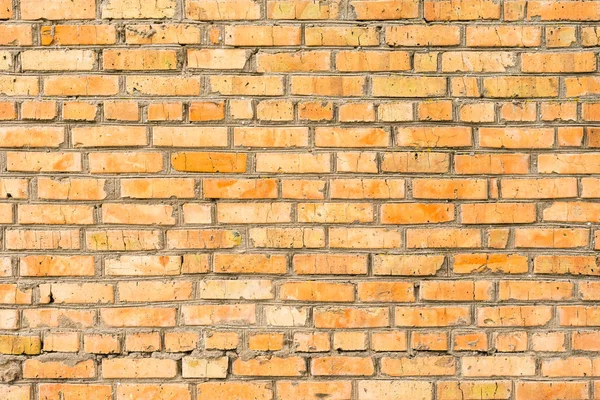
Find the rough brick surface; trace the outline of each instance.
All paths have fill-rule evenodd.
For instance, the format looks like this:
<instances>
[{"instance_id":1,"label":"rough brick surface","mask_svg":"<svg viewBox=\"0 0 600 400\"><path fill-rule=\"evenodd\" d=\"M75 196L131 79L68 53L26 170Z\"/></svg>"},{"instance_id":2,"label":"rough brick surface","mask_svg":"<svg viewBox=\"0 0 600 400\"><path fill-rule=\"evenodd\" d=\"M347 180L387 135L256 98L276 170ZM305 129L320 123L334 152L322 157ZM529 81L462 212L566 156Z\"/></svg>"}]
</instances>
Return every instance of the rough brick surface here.
<instances>
[{"instance_id":1,"label":"rough brick surface","mask_svg":"<svg viewBox=\"0 0 600 400\"><path fill-rule=\"evenodd\" d=\"M0 400L558 400L600 399L600 146L600 80L598 59L600 0L0 0Z\"/></svg>"}]
</instances>

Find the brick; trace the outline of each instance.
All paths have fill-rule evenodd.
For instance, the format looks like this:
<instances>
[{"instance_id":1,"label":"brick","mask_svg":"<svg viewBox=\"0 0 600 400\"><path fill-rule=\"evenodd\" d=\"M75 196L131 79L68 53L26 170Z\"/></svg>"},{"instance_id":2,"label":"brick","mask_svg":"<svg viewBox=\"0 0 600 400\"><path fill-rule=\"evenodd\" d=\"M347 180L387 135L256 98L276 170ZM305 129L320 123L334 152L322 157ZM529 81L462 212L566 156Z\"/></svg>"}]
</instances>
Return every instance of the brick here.
<instances>
[{"instance_id":1,"label":"brick","mask_svg":"<svg viewBox=\"0 0 600 400\"><path fill-rule=\"evenodd\" d=\"M127 43L132 44L199 44L201 37L201 28L190 24L180 24L148 25L137 24L135 25L127 25L125 28L125 39Z\"/></svg>"},{"instance_id":2,"label":"brick","mask_svg":"<svg viewBox=\"0 0 600 400\"><path fill-rule=\"evenodd\" d=\"M534 273L547 274L561 274L584 275L595 275L599 273L596 261L596 257L583 255L579 256L559 255L539 255L534 258Z\"/></svg>"},{"instance_id":3,"label":"brick","mask_svg":"<svg viewBox=\"0 0 600 400\"><path fill-rule=\"evenodd\" d=\"M171 157L171 164L175 170L185 172L220 172L224 173L245 172L247 159L246 154L228 153L213 153L191 152L184 152L180 153L173 153Z\"/></svg>"},{"instance_id":4,"label":"brick","mask_svg":"<svg viewBox=\"0 0 600 400\"><path fill-rule=\"evenodd\" d=\"M372 78L372 94L376 97L441 97L446 93L447 87L446 78L422 76L414 77L390 77L376 76Z\"/></svg>"},{"instance_id":5,"label":"brick","mask_svg":"<svg viewBox=\"0 0 600 400\"><path fill-rule=\"evenodd\" d=\"M536 209L535 204L515 203L481 203L479 204L465 204L460 207L462 219L462 223L467 224L499 224L522 223L529 223L536 222Z\"/></svg>"},{"instance_id":6,"label":"brick","mask_svg":"<svg viewBox=\"0 0 600 400\"><path fill-rule=\"evenodd\" d=\"M329 228L330 242L330 247L335 248L353 248L376 249L394 248L401 247L403 241L401 233L397 230L393 229L377 228Z\"/></svg>"},{"instance_id":7,"label":"brick","mask_svg":"<svg viewBox=\"0 0 600 400\"><path fill-rule=\"evenodd\" d=\"M535 47L540 45L541 41L541 28L533 26L505 26L498 25L494 26L466 26L466 44L470 47Z\"/></svg>"},{"instance_id":8,"label":"brick","mask_svg":"<svg viewBox=\"0 0 600 400\"><path fill-rule=\"evenodd\" d=\"M383 374L390 376L434 376L453 375L456 371L456 362L454 357L437 357L397 358L383 357L381 361L381 370Z\"/></svg>"},{"instance_id":9,"label":"brick","mask_svg":"<svg viewBox=\"0 0 600 400\"><path fill-rule=\"evenodd\" d=\"M599 322L598 311L597 307L577 306L561 306L557 308L559 326L597 326Z\"/></svg>"},{"instance_id":10,"label":"brick","mask_svg":"<svg viewBox=\"0 0 600 400\"><path fill-rule=\"evenodd\" d=\"M416 18L418 15L418 2L411 0L368 1L357 0L350 3L353 8L358 20L378 20L403 19Z\"/></svg>"},{"instance_id":11,"label":"brick","mask_svg":"<svg viewBox=\"0 0 600 400\"><path fill-rule=\"evenodd\" d=\"M281 127L266 128L250 127L245 127L237 128L234 128L234 145L244 147L271 147L275 148L280 147L307 147L309 134L308 129L300 127L281 128Z\"/></svg>"},{"instance_id":12,"label":"brick","mask_svg":"<svg viewBox=\"0 0 600 400\"><path fill-rule=\"evenodd\" d=\"M491 301L494 293L493 284L487 281L464 281L456 282L434 281L425 281L421 286L420 293L421 299L432 301Z\"/></svg>"},{"instance_id":13,"label":"brick","mask_svg":"<svg viewBox=\"0 0 600 400\"><path fill-rule=\"evenodd\" d=\"M153 103L148 106L148 121L181 121L183 118L183 111L181 103Z\"/></svg>"},{"instance_id":14,"label":"brick","mask_svg":"<svg viewBox=\"0 0 600 400\"><path fill-rule=\"evenodd\" d=\"M88 249L95 251L118 251L155 250L160 248L159 231L153 230L121 230L116 229L112 230L98 230L86 232L86 244Z\"/></svg>"},{"instance_id":15,"label":"brick","mask_svg":"<svg viewBox=\"0 0 600 400\"><path fill-rule=\"evenodd\" d=\"M87 102L72 102L67 102L63 103L63 120L86 121L90 121L95 120L97 113L97 107L95 104L91 104Z\"/></svg>"},{"instance_id":16,"label":"brick","mask_svg":"<svg viewBox=\"0 0 600 400\"><path fill-rule=\"evenodd\" d=\"M235 49L187 49L187 66L191 69L206 69L210 70L233 69L243 69L247 59L245 50Z\"/></svg>"},{"instance_id":17,"label":"brick","mask_svg":"<svg viewBox=\"0 0 600 400\"><path fill-rule=\"evenodd\" d=\"M472 145L471 128L467 127L422 127L402 128L398 127L396 130L396 140L398 145L404 147L466 147Z\"/></svg>"},{"instance_id":18,"label":"brick","mask_svg":"<svg viewBox=\"0 0 600 400\"><path fill-rule=\"evenodd\" d=\"M181 264L181 271L185 274L199 274L210 271L209 265L208 254L184 254L183 259L183 264Z\"/></svg>"},{"instance_id":19,"label":"brick","mask_svg":"<svg viewBox=\"0 0 600 400\"><path fill-rule=\"evenodd\" d=\"M293 52L295 53L283 52L275 53L259 52L256 57L257 67L257 72L309 72L326 71L330 70L330 62L331 56L329 52L325 51L308 51L304 52Z\"/></svg>"},{"instance_id":20,"label":"brick","mask_svg":"<svg viewBox=\"0 0 600 400\"><path fill-rule=\"evenodd\" d=\"M50 96L111 96L119 93L118 77L106 75L78 75L74 76L64 75L59 76L48 76L43 79L43 94Z\"/></svg>"},{"instance_id":21,"label":"brick","mask_svg":"<svg viewBox=\"0 0 600 400\"><path fill-rule=\"evenodd\" d=\"M466 307L395 307L395 326L433 327L456 326L467 325L471 322L471 311Z\"/></svg>"},{"instance_id":22,"label":"brick","mask_svg":"<svg viewBox=\"0 0 600 400\"><path fill-rule=\"evenodd\" d=\"M32 300L32 293L31 289L27 289L20 286L16 284L0 284L0 303L5 304L31 304Z\"/></svg>"},{"instance_id":23,"label":"brick","mask_svg":"<svg viewBox=\"0 0 600 400\"><path fill-rule=\"evenodd\" d=\"M79 334L76 332L66 332L62 333L46 334L44 338L44 351L55 352L71 352L73 353L79 351Z\"/></svg>"},{"instance_id":24,"label":"brick","mask_svg":"<svg viewBox=\"0 0 600 400\"><path fill-rule=\"evenodd\" d=\"M21 119L40 120L53 120L57 115L56 107L56 103L52 101L27 101L22 104L21 109Z\"/></svg>"},{"instance_id":25,"label":"brick","mask_svg":"<svg viewBox=\"0 0 600 400\"><path fill-rule=\"evenodd\" d=\"M539 300L556 301L565 300L571 298L573 294L573 284L566 282L534 281L502 281L499 285L499 293L498 291L499 300L510 300L533 301Z\"/></svg>"},{"instance_id":26,"label":"brick","mask_svg":"<svg viewBox=\"0 0 600 400\"><path fill-rule=\"evenodd\" d=\"M96 16L96 9L94 0L76 0L74 1L60 0L40 5L35 0L24 0L20 2L21 17L26 20L46 19L51 20L76 19L94 19Z\"/></svg>"},{"instance_id":27,"label":"brick","mask_svg":"<svg viewBox=\"0 0 600 400\"><path fill-rule=\"evenodd\" d=\"M203 299L254 299L261 300L274 298L272 281L266 280L242 280L238 281L222 280L208 280L202 282L199 287L199 297Z\"/></svg>"},{"instance_id":28,"label":"brick","mask_svg":"<svg viewBox=\"0 0 600 400\"><path fill-rule=\"evenodd\" d=\"M452 46L460 44L460 39L461 31L460 27L441 25L432 26L424 25L406 25L402 26L385 27L385 39L387 44L393 46Z\"/></svg>"},{"instance_id":29,"label":"brick","mask_svg":"<svg viewBox=\"0 0 600 400\"><path fill-rule=\"evenodd\" d=\"M257 117L259 120L272 121L292 121L294 118L294 105L291 101L279 100L265 100L258 103L257 108ZM301 136L299 140L302 140Z\"/></svg>"},{"instance_id":30,"label":"brick","mask_svg":"<svg viewBox=\"0 0 600 400\"><path fill-rule=\"evenodd\" d=\"M94 51L89 50L26 50L21 55L22 69L36 71L47 70L60 71L64 70L87 71L94 69L96 56Z\"/></svg>"},{"instance_id":31,"label":"brick","mask_svg":"<svg viewBox=\"0 0 600 400\"><path fill-rule=\"evenodd\" d=\"M126 92L133 95L171 96L196 96L200 94L201 88L200 80L198 77L186 76L174 76L152 75L152 77L140 75L128 75L126 78Z\"/></svg>"},{"instance_id":32,"label":"brick","mask_svg":"<svg viewBox=\"0 0 600 400\"><path fill-rule=\"evenodd\" d=\"M235 325L254 324L256 321L256 310L253 304L230 304L225 305L214 305L184 306L181 311L182 317L182 321L184 325Z\"/></svg>"},{"instance_id":33,"label":"brick","mask_svg":"<svg viewBox=\"0 0 600 400\"><path fill-rule=\"evenodd\" d=\"M305 30L305 42L307 46L373 46L379 44L378 33L373 27L307 27Z\"/></svg>"},{"instance_id":34,"label":"brick","mask_svg":"<svg viewBox=\"0 0 600 400\"><path fill-rule=\"evenodd\" d=\"M376 275L395 275L420 276L435 275L437 271L441 268L445 258L441 256L415 255L411 256L407 255L375 255L373 258L373 273Z\"/></svg>"},{"instance_id":35,"label":"brick","mask_svg":"<svg viewBox=\"0 0 600 400\"><path fill-rule=\"evenodd\" d=\"M384 147L389 146L390 136L388 132L381 128L366 129L364 128L315 128L315 145L318 147Z\"/></svg>"},{"instance_id":36,"label":"brick","mask_svg":"<svg viewBox=\"0 0 600 400\"><path fill-rule=\"evenodd\" d=\"M39 336L26 336L6 335L2 335L0 338L0 353L5 354L21 355L22 354L31 355L40 354L41 350L41 341Z\"/></svg>"},{"instance_id":37,"label":"brick","mask_svg":"<svg viewBox=\"0 0 600 400\"><path fill-rule=\"evenodd\" d=\"M259 19L261 14L259 3L252 0L233 1L231 0L218 0L213 3L208 3L202 0L192 0L186 3L185 10L186 18L197 20L250 20Z\"/></svg>"},{"instance_id":38,"label":"brick","mask_svg":"<svg viewBox=\"0 0 600 400\"><path fill-rule=\"evenodd\" d=\"M120 383L117 388L116 394L118 399L136 398L138 397L155 398L159 399L173 397L183 400L191 400L191 394L189 386L184 384L169 383L155 384L124 383Z\"/></svg>"},{"instance_id":39,"label":"brick","mask_svg":"<svg viewBox=\"0 0 600 400\"><path fill-rule=\"evenodd\" d=\"M119 358L102 359L102 377L108 379L130 379L165 378L173 378L177 372L177 364L174 360L166 359L145 358L141 359Z\"/></svg>"},{"instance_id":40,"label":"brick","mask_svg":"<svg viewBox=\"0 0 600 400\"><path fill-rule=\"evenodd\" d=\"M335 356L333 357L323 357L313 359L313 362L311 372L313 376L371 376L374 372L374 367L372 358L344 356Z\"/></svg>"},{"instance_id":41,"label":"brick","mask_svg":"<svg viewBox=\"0 0 600 400\"><path fill-rule=\"evenodd\" d=\"M347 329L373 327L389 327L389 313L387 308L379 308L375 307L369 308L330 308L316 308L314 312L314 322L316 328L324 328L328 329L337 328L343 328Z\"/></svg>"},{"instance_id":42,"label":"brick","mask_svg":"<svg viewBox=\"0 0 600 400\"><path fill-rule=\"evenodd\" d=\"M102 57L103 60L102 65L104 70L173 70L178 68L177 52L173 50L152 50L146 49L142 50L134 49L124 49L120 50L104 50Z\"/></svg>"},{"instance_id":43,"label":"brick","mask_svg":"<svg viewBox=\"0 0 600 400\"><path fill-rule=\"evenodd\" d=\"M599 155L598 153L570 154L560 153L562 154L554 154L538 155L538 169L540 173L577 174L587 174L596 173L600 168L597 160Z\"/></svg>"},{"instance_id":44,"label":"brick","mask_svg":"<svg viewBox=\"0 0 600 400\"><path fill-rule=\"evenodd\" d=\"M50 152L46 153L38 152L7 152L7 171L35 172L76 172L81 170L81 154L72 152Z\"/></svg>"},{"instance_id":45,"label":"brick","mask_svg":"<svg viewBox=\"0 0 600 400\"><path fill-rule=\"evenodd\" d=\"M308 333L298 332L294 334L293 340L293 344L294 348L298 351L307 352L324 352L329 351L330 347L330 335L327 333Z\"/></svg>"},{"instance_id":46,"label":"brick","mask_svg":"<svg viewBox=\"0 0 600 400\"><path fill-rule=\"evenodd\" d=\"M345 72L376 71L405 71L410 69L410 62L409 53L402 51L391 51L381 52L371 51L367 52L345 51L341 51L336 54L335 63L337 70Z\"/></svg>"},{"instance_id":47,"label":"brick","mask_svg":"<svg viewBox=\"0 0 600 400\"><path fill-rule=\"evenodd\" d=\"M223 378L227 377L228 357L223 357L211 359L187 357L184 357L182 361L182 376L185 378Z\"/></svg>"},{"instance_id":48,"label":"brick","mask_svg":"<svg viewBox=\"0 0 600 400\"><path fill-rule=\"evenodd\" d=\"M577 193L577 187L576 180L571 178L541 178L536 180L526 179L505 179L501 180L501 194L503 198L518 199L533 199L556 198L563 198L576 197Z\"/></svg>"},{"instance_id":49,"label":"brick","mask_svg":"<svg viewBox=\"0 0 600 400\"><path fill-rule=\"evenodd\" d=\"M560 352L566 351L565 344L566 335L562 332L543 332L539 333L534 333L532 336L532 350L537 351Z\"/></svg>"},{"instance_id":50,"label":"brick","mask_svg":"<svg viewBox=\"0 0 600 400\"><path fill-rule=\"evenodd\" d=\"M535 359L527 356L486 356L482 357L463 357L462 371L465 376L474 377L512 376L531 376L535 374Z\"/></svg>"},{"instance_id":51,"label":"brick","mask_svg":"<svg viewBox=\"0 0 600 400\"><path fill-rule=\"evenodd\" d=\"M480 179L469 180L463 179L413 179L413 198L422 199L487 199L487 181Z\"/></svg>"},{"instance_id":52,"label":"brick","mask_svg":"<svg viewBox=\"0 0 600 400\"><path fill-rule=\"evenodd\" d=\"M40 256L30 255L28 256L20 257L19 262L20 276L95 276L94 257L90 256Z\"/></svg>"},{"instance_id":53,"label":"brick","mask_svg":"<svg viewBox=\"0 0 600 400\"><path fill-rule=\"evenodd\" d=\"M566 26L564 27L557 27L549 28L546 32L546 42L548 47L556 48L557 47L569 47L573 44L577 42L576 33L575 27Z\"/></svg>"},{"instance_id":54,"label":"brick","mask_svg":"<svg viewBox=\"0 0 600 400\"><path fill-rule=\"evenodd\" d=\"M437 1L429 0L424 3L424 16L426 21L457 21L480 20L496 20L500 18L500 3L492 0L451 0Z\"/></svg>"},{"instance_id":55,"label":"brick","mask_svg":"<svg viewBox=\"0 0 600 400\"><path fill-rule=\"evenodd\" d=\"M458 351L462 351L477 350L484 351L488 349L488 342L486 334L482 332L458 332L453 335L454 345L453 350ZM444 386L444 390L453 393L454 388ZM440 385L447 383L445 381L444 383L440 383Z\"/></svg>"},{"instance_id":56,"label":"brick","mask_svg":"<svg viewBox=\"0 0 600 400\"><path fill-rule=\"evenodd\" d=\"M367 337L364 333L358 332L335 332L333 338L333 345L334 349L346 351L355 351L366 350L366 341Z\"/></svg>"},{"instance_id":57,"label":"brick","mask_svg":"<svg viewBox=\"0 0 600 400\"><path fill-rule=\"evenodd\" d=\"M527 98L550 97L554 97L558 96L558 78L550 77L493 77L483 79L483 94L488 97L493 98Z\"/></svg>"},{"instance_id":58,"label":"brick","mask_svg":"<svg viewBox=\"0 0 600 400\"><path fill-rule=\"evenodd\" d=\"M201 336L197 333L192 331L182 331L180 332L176 331L174 332L165 332L164 337L164 345L165 351L170 352L178 352L193 351L197 346Z\"/></svg>"},{"instance_id":59,"label":"brick","mask_svg":"<svg viewBox=\"0 0 600 400\"><path fill-rule=\"evenodd\" d=\"M119 300L122 302L151 302L188 300L192 298L192 283L187 281L180 281L164 283L164 282L141 281L139 282L121 282L116 286L119 293Z\"/></svg>"},{"instance_id":60,"label":"brick","mask_svg":"<svg viewBox=\"0 0 600 400\"><path fill-rule=\"evenodd\" d=\"M554 143L554 130L550 128L482 128L479 131L479 139L481 147L514 149L527 148L551 148Z\"/></svg>"},{"instance_id":61,"label":"brick","mask_svg":"<svg viewBox=\"0 0 600 400\"><path fill-rule=\"evenodd\" d=\"M281 350L284 345L284 335L281 333L272 333L262 334L259 333L251 335L248 339L248 346L251 350L264 351L274 351Z\"/></svg>"},{"instance_id":62,"label":"brick","mask_svg":"<svg viewBox=\"0 0 600 400\"><path fill-rule=\"evenodd\" d=\"M543 1L533 1L529 4L532 6L527 9L527 19L530 20L534 18L538 18L542 21L556 21L561 20L584 21L592 21L600 19L600 15L595 8L595 3L587 3L580 1L576 1L572 3L561 1L551 3L547 3Z\"/></svg>"},{"instance_id":63,"label":"brick","mask_svg":"<svg viewBox=\"0 0 600 400\"><path fill-rule=\"evenodd\" d=\"M364 77L356 76L293 76L290 78L291 86L291 94L303 96L314 96L353 97L357 97L363 95L366 82Z\"/></svg>"},{"instance_id":64,"label":"brick","mask_svg":"<svg viewBox=\"0 0 600 400\"><path fill-rule=\"evenodd\" d=\"M277 389L278 397L282 400L306 400L313 399L318 396L323 395L328 396L333 399L336 398L350 398L352 391L351 381L330 381L326 382L314 381L279 381L277 384Z\"/></svg>"},{"instance_id":65,"label":"brick","mask_svg":"<svg viewBox=\"0 0 600 400\"><path fill-rule=\"evenodd\" d=\"M230 25L225 27L224 42L226 45L237 46L290 46L299 45L301 41L301 27L289 25L280 26L244 25Z\"/></svg>"},{"instance_id":66,"label":"brick","mask_svg":"<svg viewBox=\"0 0 600 400\"><path fill-rule=\"evenodd\" d=\"M373 400L377 399L384 400L391 400L395 398L409 397L416 400L426 400L432 398L433 394L433 386L431 382L422 381L394 380L360 380L358 383L359 400Z\"/></svg>"},{"instance_id":67,"label":"brick","mask_svg":"<svg viewBox=\"0 0 600 400\"><path fill-rule=\"evenodd\" d=\"M262 357L259 357L245 361L239 358L234 361L232 365L232 372L234 375L245 376L300 376L306 371L306 364L304 359L299 357L273 357L269 359Z\"/></svg>"},{"instance_id":68,"label":"brick","mask_svg":"<svg viewBox=\"0 0 600 400\"><path fill-rule=\"evenodd\" d=\"M567 228L545 228L541 229L529 228L520 228L515 230L515 247L530 248L573 248L587 246L589 241L589 232L587 229L575 228L571 229Z\"/></svg>"},{"instance_id":69,"label":"brick","mask_svg":"<svg viewBox=\"0 0 600 400\"><path fill-rule=\"evenodd\" d=\"M529 172L529 168L530 160L529 155L523 154L493 154L477 154L473 155L457 154L454 158L454 166L457 173L462 174L474 175L479 174L525 174Z\"/></svg>"},{"instance_id":70,"label":"brick","mask_svg":"<svg viewBox=\"0 0 600 400\"><path fill-rule=\"evenodd\" d=\"M358 297L359 301L368 303L371 302L414 302L415 300L413 285L409 283L395 282L383 282L373 281L371 282L359 282L357 289Z\"/></svg>"},{"instance_id":71,"label":"brick","mask_svg":"<svg viewBox=\"0 0 600 400\"><path fill-rule=\"evenodd\" d=\"M312 223L347 223L368 222L373 221L373 209L371 205L358 203L357 204L339 203L326 203L318 205L313 203L298 203L297 218L299 222Z\"/></svg>"},{"instance_id":72,"label":"brick","mask_svg":"<svg viewBox=\"0 0 600 400\"><path fill-rule=\"evenodd\" d=\"M120 101L116 102L104 102L104 112L106 120L127 121L138 121L140 117L139 114L139 108L137 102L133 101ZM127 142L128 137L124 137L124 141ZM127 129L131 129L131 127L121 127ZM118 134L119 129L116 129ZM101 130L104 127L100 127Z\"/></svg>"},{"instance_id":73,"label":"brick","mask_svg":"<svg viewBox=\"0 0 600 400\"><path fill-rule=\"evenodd\" d=\"M589 389L588 383L584 382L519 382L515 389L516 399L537 399L580 398L587 398Z\"/></svg>"},{"instance_id":74,"label":"brick","mask_svg":"<svg viewBox=\"0 0 600 400\"><path fill-rule=\"evenodd\" d=\"M459 253L454 256L454 260L453 269L455 273L463 274L467 273L488 272L510 274L524 273L528 271L528 262L526 257L516 254L511 254L507 255L501 254L477 254Z\"/></svg>"},{"instance_id":75,"label":"brick","mask_svg":"<svg viewBox=\"0 0 600 400\"><path fill-rule=\"evenodd\" d=\"M50 383L39 384L39 395L40 400L57 400L63 397L66 399L73 398L75 399L82 396L91 400L110 400L113 392L111 385L93 384L88 383L84 384L72 384Z\"/></svg>"},{"instance_id":76,"label":"brick","mask_svg":"<svg viewBox=\"0 0 600 400\"><path fill-rule=\"evenodd\" d=\"M331 167L331 161L330 154L326 153L305 154L273 153L258 153L256 156L256 171L264 173L291 173L295 174L310 173L325 173L330 171Z\"/></svg>"},{"instance_id":77,"label":"brick","mask_svg":"<svg viewBox=\"0 0 600 400\"><path fill-rule=\"evenodd\" d=\"M221 120L225 118L225 106L224 102L199 102L197 103L191 103L189 109L190 121L214 121Z\"/></svg>"},{"instance_id":78,"label":"brick","mask_svg":"<svg viewBox=\"0 0 600 400\"><path fill-rule=\"evenodd\" d=\"M281 77L277 76L246 76L224 75L219 75L209 77L211 91L223 95L248 95L275 96L283 94L283 82Z\"/></svg>"},{"instance_id":79,"label":"brick","mask_svg":"<svg viewBox=\"0 0 600 400\"><path fill-rule=\"evenodd\" d=\"M81 127L72 129L72 137L73 145L77 147L105 147L128 146L142 146L148 144L146 128L134 126L122 126L118 127L101 126L97 127Z\"/></svg>"},{"instance_id":80,"label":"brick","mask_svg":"<svg viewBox=\"0 0 600 400\"><path fill-rule=\"evenodd\" d=\"M548 323L553 316L552 308L544 306L502 306L498 307L484 307L477 310L477 326L500 327L513 327L542 326Z\"/></svg>"},{"instance_id":81,"label":"brick","mask_svg":"<svg viewBox=\"0 0 600 400\"><path fill-rule=\"evenodd\" d=\"M444 153L428 152L395 152L393 153L383 153L383 158L381 164L382 171L387 172L422 173L428 172L435 173L447 172L449 169L450 161L448 155Z\"/></svg>"},{"instance_id":82,"label":"brick","mask_svg":"<svg viewBox=\"0 0 600 400\"><path fill-rule=\"evenodd\" d=\"M516 62L516 58L513 53L505 52L482 52L471 51L467 52L446 52L442 54L442 72L506 72L515 66Z\"/></svg>"},{"instance_id":83,"label":"brick","mask_svg":"<svg viewBox=\"0 0 600 400\"><path fill-rule=\"evenodd\" d=\"M0 28L0 45L8 45L10 44L18 46L29 46L33 44L32 28L31 25L25 24L6 24ZM0 15L4 12L5 8L3 6Z\"/></svg>"},{"instance_id":84,"label":"brick","mask_svg":"<svg viewBox=\"0 0 600 400\"><path fill-rule=\"evenodd\" d=\"M110 0L103 3L101 12L103 19L125 19L148 18L154 18L158 19L163 18L170 18L174 17L175 13L176 4L175 0L163 0L153 3L139 3L129 0Z\"/></svg>"},{"instance_id":85,"label":"brick","mask_svg":"<svg viewBox=\"0 0 600 400\"><path fill-rule=\"evenodd\" d=\"M69 249L80 249L79 230L74 229L66 230L46 230L10 229L6 231L5 237L7 249L14 250L46 250Z\"/></svg>"},{"instance_id":86,"label":"brick","mask_svg":"<svg viewBox=\"0 0 600 400\"><path fill-rule=\"evenodd\" d=\"M95 377L96 371L96 363L92 360L73 360L73 362L45 360L41 359L27 359L23 365L23 377L30 379L72 379L91 378Z\"/></svg>"},{"instance_id":87,"label":"brick","mask_svg":"<svg viewBox=\"0 0 600 400\"><path fill-rule=\"evenodd\" d=\"M41 39L41 44L47 46L76 45L107 45L116 43L116 27L109 25L55 25L53 26L42 26L40 31Z\"/></svg>"},{"instance_id":88,"label":"brick","mask_svg":"<svg viewBox=\"0 0 600 400\"><path fill-rule=\"evenodd\" d=\"M506 399L510 398L513 392L511 382L502 380L500 381L473 381L469 382L465 381L441 381L437 383L437 389L439 400L449 400L459 398L464 398L465 400L486 399Z\"/></svg>"},{"instance_id":89,"label":"brick","mask_svg":"<svg viewBox=\"0 0 600 400\"><path fill-rule=\"evenodd\" d=\"M242 400L249 395L252 398L258 400L268 400L273 399L273 387L271 382L241 381L235 381L231 382L209 382L199 383L197 386L198 400L206 400L213 399L217 396L226 396L226 398L234 400Z\"/></svg>"},{"instance_id":90,"label":"brick","mask_svg":"<svg viewBox=\"0 0 600 400\"><path fill-rule=\"evenodd\" d=\"M427 203L402 203L400 204L385 204L381 206L381 222L385 224L414 224L437 223L454 221L454 206L441 204Z\"/></svg>"},{"instance_id":91,"label":"brick","mask_svg":"<svg viewBox=\"0 0 600 400\"><path fill-rule=\"evenodd\" d=\"M523 53L521 56L522 68L523 72L532 73L553 73L576 72L591 72L597 70L596 59L594 53L586 52L579 52L575 53L551 53L547 54L527 53Z\"/></svg>"},{"instance_id":92,"label":"brick","mask_svg":"<svg viewBox=\"0 0 600 400\"><path fill-rule=\"evenodd\" d=\"M279 295L281 300L288 301L300 301L323 302L350 302L354 301L354 285L311 281L303 282L288 282L281 285L279 289Z\"/></svg>"},{"instance_id":93,"label":"brick","mask_svg":"<svg viewBox=\"0 0 600 400\"><path fill-rule=\"evenodd\" d=\"M108 203L102 205L102 217L103 223L110 224L122 224L145 225L172 225L176 222L172 216L173 210L172 206L164 205L127 204L120 204Z\"/></svg>"},{"instance_id":94,"label":"brick","mask_svg":"<svg viewBox=\"0 0 600 400\"><path fill-rule=\"evenodd\" d=\"M19 148L28 147L58 147L64 142L65 138L64 129L60 127L26 126L5 126L0 128L0 145L3 147Z\"/></svg>"},{"instance_id":95,"label":"brick","mask_svg":"<svg viewBox=\"0 0 600 400\"><path fill-rule=\"evenodd\" d=\"M266 203L258 204L236 203L221 203L217 205L217 219L219 223L239 224L256 223L265 224L282 223L291 222L291 214L292 206L288 203Z\"/></svg>"}]
</instances>

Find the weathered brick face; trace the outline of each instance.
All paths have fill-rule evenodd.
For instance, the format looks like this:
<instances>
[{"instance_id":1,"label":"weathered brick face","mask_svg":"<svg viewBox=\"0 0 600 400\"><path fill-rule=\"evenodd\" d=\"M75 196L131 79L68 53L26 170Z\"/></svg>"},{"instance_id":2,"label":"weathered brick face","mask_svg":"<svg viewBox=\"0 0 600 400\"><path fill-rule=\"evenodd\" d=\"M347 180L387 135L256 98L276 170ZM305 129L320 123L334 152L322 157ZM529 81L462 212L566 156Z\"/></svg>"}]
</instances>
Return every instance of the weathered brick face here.
<instances>
[{"instance_id":1,"label":"weathered brick face","mask_svg":"<svg viewBox=\"0 0 600 400\"><path fill-rule=\"evenodd\" d=\"M600 0L0 0L0 400L558 400L600 399L600 138L600 80L598 59Z\"/></svg>"}]
</instances>

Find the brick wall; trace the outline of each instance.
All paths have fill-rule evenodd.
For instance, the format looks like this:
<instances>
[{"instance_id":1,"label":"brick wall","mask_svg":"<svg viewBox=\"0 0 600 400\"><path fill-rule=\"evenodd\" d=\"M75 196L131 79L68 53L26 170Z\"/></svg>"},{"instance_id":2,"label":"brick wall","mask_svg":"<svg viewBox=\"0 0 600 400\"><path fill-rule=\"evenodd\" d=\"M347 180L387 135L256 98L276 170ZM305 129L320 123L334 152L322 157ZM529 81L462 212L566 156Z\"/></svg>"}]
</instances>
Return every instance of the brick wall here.
<instances>
[{"instance_id":1,"label":"brick wall","mask_svg":"<svg viewBox=\"0 0 600 400\"><path fill-rule=\"evenodd\" d=\"M600 247L600 126L598 58L600 1L561 0L0 0L0 398L4 400L331 400L600 399L600 269L596 252Z\"/></svg>"}]
</instances>

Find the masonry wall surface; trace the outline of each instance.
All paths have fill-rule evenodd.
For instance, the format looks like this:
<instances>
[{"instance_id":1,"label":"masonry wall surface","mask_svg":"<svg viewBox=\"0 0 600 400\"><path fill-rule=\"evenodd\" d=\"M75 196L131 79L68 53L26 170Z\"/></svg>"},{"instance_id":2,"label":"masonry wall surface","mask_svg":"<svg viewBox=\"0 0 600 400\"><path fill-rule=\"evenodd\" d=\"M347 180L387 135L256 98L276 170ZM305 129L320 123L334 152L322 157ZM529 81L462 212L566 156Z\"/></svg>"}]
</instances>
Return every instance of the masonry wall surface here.
<instances>
[{"instance_id":1,"label":"masonry wall surface","mask_svg":"<svg viewBox=\"0 0 600 400\"><path fill-rule=\"evenodd\" d=\"M598 59L600 0L0 0L0 400L337 400L600 399L600 263L600 115Z\"/></svg>"}]
</instances>

